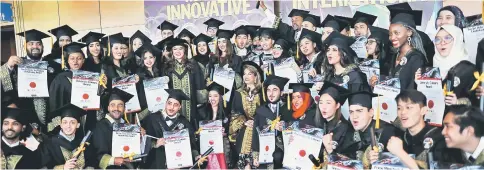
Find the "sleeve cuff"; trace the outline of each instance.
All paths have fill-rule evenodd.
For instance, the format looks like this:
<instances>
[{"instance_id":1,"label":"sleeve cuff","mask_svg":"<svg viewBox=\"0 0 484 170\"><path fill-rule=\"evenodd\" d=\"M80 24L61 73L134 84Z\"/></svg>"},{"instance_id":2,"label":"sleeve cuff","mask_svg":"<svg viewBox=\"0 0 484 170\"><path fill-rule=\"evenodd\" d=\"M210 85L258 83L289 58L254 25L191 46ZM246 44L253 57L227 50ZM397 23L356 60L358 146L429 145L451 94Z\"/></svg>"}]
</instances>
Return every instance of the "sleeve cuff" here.
<instances>
[{"instance_id":1,"label":"sleeve cuff","mask_svg":"<svg viewBox=\"0 0 484 170\"><path fill-rule=\"evenodd\" d=\"M64 165L56 165L58 166L54 166L53 169L56 170L63 170L64 169Z\"/></svg>"},{"instance_id":2,"label":"sleeve cuff","mask_svg":"<svg viewBox=\"0 0 484 170\"><path fill-rule=\"evenodd\" d=\"M109 160L108 165L114 165L114 157L111 157Z\"/></svg>"},{"instance_id":3,"label":"sleeve cuff","mask_svg":"<svg viewBox=\"0 0 484 170\"><path fill-rule=\"evenodd\" d=\"M101 159L99 163L99 167L102 169L106 169L109 165L114 165L114 159L111 155L105 154L104 154Z\"/></svg>"}]
</instances>

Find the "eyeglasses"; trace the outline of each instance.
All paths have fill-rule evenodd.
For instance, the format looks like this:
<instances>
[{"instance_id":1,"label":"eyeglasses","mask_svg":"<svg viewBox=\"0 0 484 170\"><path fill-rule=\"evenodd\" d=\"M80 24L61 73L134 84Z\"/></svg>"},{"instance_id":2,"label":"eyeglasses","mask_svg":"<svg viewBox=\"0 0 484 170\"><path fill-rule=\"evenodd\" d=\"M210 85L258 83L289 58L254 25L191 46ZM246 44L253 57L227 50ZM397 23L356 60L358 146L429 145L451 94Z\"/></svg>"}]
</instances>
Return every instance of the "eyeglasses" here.
<instances>
[{"instance_id":1,"label":"eyeglasses","mask_svg":"<svg viewBox=\"0 0 484 170\"><path fill-rule=\"evenodd\" d=\"M436 37L434 40L434 44L437 45L441 44L443 42L446 44L451 42L453 41L453 37L451 35L447 35L443 37L443 39L439 37Z\"/></svg>"},{"instance_id":2,"label":"eyeglasses","mask_svg":"<svg viewBox=\"0 0 484 170\"><path fill-rule=\"evenodd\" d=\"M371 45L377 42L376 40L368 40L367 43L367 45Z\"/></svg>"},{"instance_id":3,"label":"eyeglasses","mask_svg":"<svg viewBox=\"0 0 484 170\"><path fill-rule=\"evenodd\" d=\"M275 46L274 45L273 50L282 51L283 51L282 47L278 46Z\"/></svg>"}]
</instances>

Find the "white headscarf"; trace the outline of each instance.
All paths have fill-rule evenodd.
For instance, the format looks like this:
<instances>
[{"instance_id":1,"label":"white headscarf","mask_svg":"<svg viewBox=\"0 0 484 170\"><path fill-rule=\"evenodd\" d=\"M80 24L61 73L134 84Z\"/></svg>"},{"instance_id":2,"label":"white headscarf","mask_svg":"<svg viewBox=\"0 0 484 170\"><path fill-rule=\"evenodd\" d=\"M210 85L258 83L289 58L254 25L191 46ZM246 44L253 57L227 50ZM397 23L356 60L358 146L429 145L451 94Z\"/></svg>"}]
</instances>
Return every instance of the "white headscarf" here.
<instances>
[{"instance_id":1,"label":"white headscarf","mask_svg":"<svg viewBox=\"0 0 484 170\"><path fill-rule=\"evenodd\" d=\"M433 58L433 67L439 67L439 68L442 78L445 78L447 74L450 69L461 61L464 60L469 60L468 54L466 50L463 38L463 34L461 29L453 25L443 25L436 30L440 30L439 31L442 29L448 32L453 38L453 45L451 50L448 56L445 57L440 55L440 54L437 49L437 45L435 45L435 50L436 52Z\"/></svg>"}]
</instances>

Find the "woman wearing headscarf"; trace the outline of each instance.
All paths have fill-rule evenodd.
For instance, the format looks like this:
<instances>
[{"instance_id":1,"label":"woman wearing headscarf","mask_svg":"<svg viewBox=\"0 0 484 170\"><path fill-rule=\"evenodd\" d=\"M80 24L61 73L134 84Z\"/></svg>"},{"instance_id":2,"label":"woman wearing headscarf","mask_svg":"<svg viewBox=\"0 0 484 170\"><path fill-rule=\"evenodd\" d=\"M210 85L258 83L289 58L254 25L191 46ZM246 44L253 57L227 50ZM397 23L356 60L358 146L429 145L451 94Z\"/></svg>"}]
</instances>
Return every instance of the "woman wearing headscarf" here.
<instances>
[{"instance_id":1,"label":"woman wearing headscarf","mask_svg":"<svg viewBox=\"0 0 484 170\"><path fill-rule=\"evenodd\" d=\"M78 41L80 42L84 42L87 46L87 57L85 63L86 67L86 71L96 72L100 72L101 70L102 61L106 58L104 58L104 53L100 40L105 34L94 32L90 32L87 34Z\"/></svg>"},{"instance_id":2,"label":"woman wearing headscarf","mask_svg":"<svg viewBox=\"0 0 484 170\"><path fill-rule=\"evenodd\" d=\"M454 93L447 93L445 99L446 105L453 105L462 104L471 105L474 100L473 94L470 92L475 80L474 73L476 71L475 65L468 61L469 60L463 38L463 34L460 28L453 25L443 25L439 28L434 41L437 53L434 55L433 62L433 67L438 67L443 81L444 89L452 91ZM421 75L421 70L418 70L415 75L417 80ZM448 80L450 84L447 85Z\"/></svg>"},{"instance_id":3,"label":"woman wearing headscarf","mask_svg":"<svg viewBox=\"0 0 484 170\"><path fill-rule=\"evenodd\" d=\"M392 17L391 23L389 31L389 37L396 55L392 58L392 62L390 64L390 69L388 75L391 77L395 77L399 78L401 90L410 89L415 89L414 78L414 74L419 68L423 68L427 62L425 51L423 48L422 41L419 35L416 30L416 21L412 18L421 18L421 11L413 11L394 9L390 9Z\"/></svg>"},{"instance_id":4,"label":"woman wearing headscarf","mask_svg":"<svg viewBox=\"0 0 484 170\"><path fill-rule=\"evenodd\" d=\"M316 105L310 91L313 85L312 83L290 83L289 88L293 90L289 97L288 101L290 101L288 110L290 110L289 114L281 115L281 120L286 122L293 123L297 121L299 122L299 127L306 127L306 125L314 126L315 122L314 123L314 118L316 110Z\"/></svg>"},{"instance_id":5,"label":"woman wearing headscarf","mask_svg":"<svg viewBox=\"0 0 484 170\"><path fill-rule=\"evenodd\" d=\"M461 29L462 30L466 25L466 19L462 11L459 7L451 5L442 8L437 12L438 16L436 19L435 24L435 28L437 29L443 25L453 25Z\"/></svg>"},{"instance_id":6,"label":"woman wearing headscarf","mask_svg":"<svg viewBox=\"0 0 484 170\"><path fill-rule=\"evenodd\" d=\"M241 88L235 92L232 99L231 118L229 130L229 140L233 143L235 143L235 155L237 155L237 160L236 167L240 169L251 168L256 168L258 163L253 160L258 157L253 151L252 144L252 140L257 133L253 133L254 119L256 109L263 103L263 93L262 88L263 76L263 72L257 64L251 61L246 61L242 63L243 73L243 84Z\"/></svg>"},{"instance_id":7,"label":"woman wearing headscarf","mask_svg":"<svg viewBox=\"0 0 484 170\"><path fill-rule=\"evenodd\" d=\"M299 83L303 81L303 76L300 68L297 64L292 56L291 56L289 51L292 46L292 43L291 43L285 39L281 38L280 38L275 41L272 51L272 53L274 58L274 62L271 65L271 70L273 74L276 74L274 68L275 67L284 64L290 63L291 67L297 75L297 82ZM278 75L284 77L286 76L283 75ZM292 77L285 77L291 79Z\"/></svg>"}]
</instances>

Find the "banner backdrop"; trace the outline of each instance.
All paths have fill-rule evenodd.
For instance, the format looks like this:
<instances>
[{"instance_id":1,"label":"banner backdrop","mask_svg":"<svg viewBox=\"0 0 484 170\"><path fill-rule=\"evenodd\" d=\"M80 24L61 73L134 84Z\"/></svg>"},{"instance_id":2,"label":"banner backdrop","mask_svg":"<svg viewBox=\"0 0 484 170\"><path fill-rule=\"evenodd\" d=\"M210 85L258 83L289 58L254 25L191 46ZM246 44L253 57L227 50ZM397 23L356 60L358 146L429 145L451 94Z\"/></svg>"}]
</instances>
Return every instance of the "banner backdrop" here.
<instances>
[{"instance_id":1,"label":"banner backdrop","mask_svg":"<svg viewBox=\"0 0 484 170\"><path fill-rule=\"evenodd\" d=\"M164 21L167 20L179 26L175 31L175 35L185 28L197 35L200 33L205 33L207 28L203 23L210 18L215 18L226 23L219 28L222 29L232 29L242 25L260 25L264 27L271 27L273 21L266 19L265 15L261 9L256 9L256 5L257 1L251 0L213 0L199 1L188 0L184 1L145 1L145 23L146 29L144 33L153 40L153 44L161 40L161 31L156 28ZM268 1L265 1L269 9L274 9L272 0Z\"/></svg>"}]
</instances>

